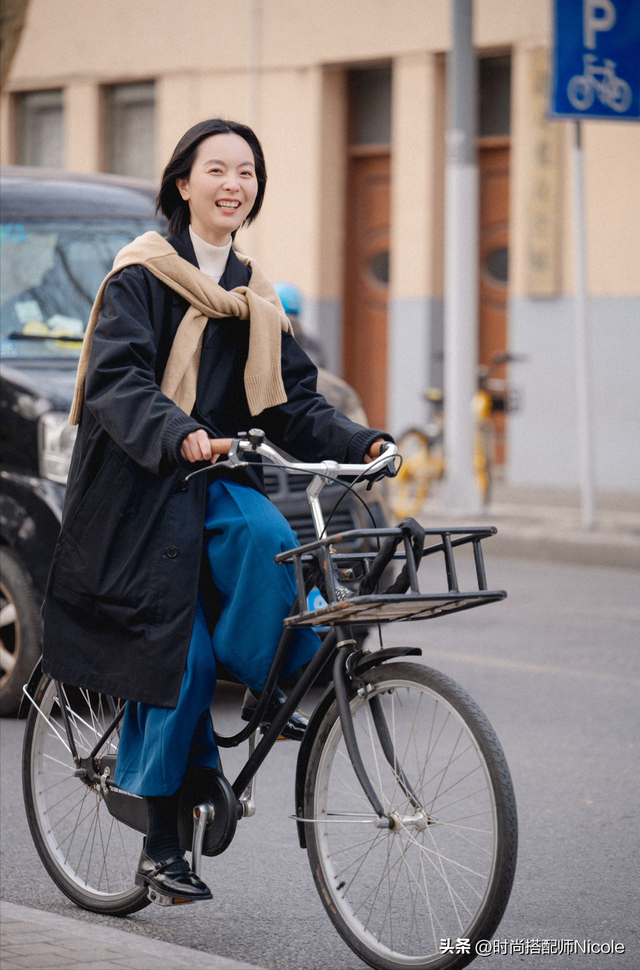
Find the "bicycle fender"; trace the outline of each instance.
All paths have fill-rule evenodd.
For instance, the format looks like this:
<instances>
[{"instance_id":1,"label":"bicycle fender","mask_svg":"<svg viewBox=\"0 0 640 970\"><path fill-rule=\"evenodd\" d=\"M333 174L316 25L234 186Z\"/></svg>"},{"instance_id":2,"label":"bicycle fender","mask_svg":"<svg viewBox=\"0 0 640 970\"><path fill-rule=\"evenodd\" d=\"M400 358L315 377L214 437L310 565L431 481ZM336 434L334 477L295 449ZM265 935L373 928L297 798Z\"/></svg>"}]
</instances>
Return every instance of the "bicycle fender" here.
<instances>
[{"instance_id":1,"label":"bicycle fender","mask_svg":"<svg viewBox=\"0 0 640 970\"><path fill-rule=\"evenodd\" d=\"M367 654L358 661L355 666L356 673L362 673L383 663L388 660L403 656L422 656L422 649L417 647L394 647L392 648L386 648Z\"/></svg>"},{"instance_id":2,"label":"bicycle fender","mask_svg":"<svg viewBox=\"0 0 640 970\"><path fill-rule=\"evenodd\" d=\"M42 657L40 657L35 666L31 674L27 683L23 689L23 693L17 715L17 719L26 719L31 706L31 704L24 692L25 691L32 699L35 695L37 687L43 675L42 666Z\"/></svg>"},{"instance_id":3,"label":"bicycle fender","mask_svg":"<svg viewBox=\"0 0 640 970\"><path fill-rule=\"evenodd\" d=\"M304 790L308 763L312 747L321 723L326 713L335 699L335 691L333 685L329 685L322 696L311 717L299 749L296 768L295 797L296 819L304 818ZM422 656L422 648L412 647L394 647L379 650L365 655L356 665L356 673L362 673L391 659L402 656ZM304 822L296 821L300 847L306 849Z\"/></svg>"}]
</instances>

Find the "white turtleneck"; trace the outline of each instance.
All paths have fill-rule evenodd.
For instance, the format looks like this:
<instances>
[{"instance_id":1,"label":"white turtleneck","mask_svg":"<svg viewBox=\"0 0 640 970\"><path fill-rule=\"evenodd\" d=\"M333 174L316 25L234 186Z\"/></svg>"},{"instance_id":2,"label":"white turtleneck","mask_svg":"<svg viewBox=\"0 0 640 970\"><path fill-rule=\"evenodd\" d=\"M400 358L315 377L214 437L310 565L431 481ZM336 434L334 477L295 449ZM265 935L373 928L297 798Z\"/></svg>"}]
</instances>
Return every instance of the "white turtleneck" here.
<instances>
[{"instance_id":1,"label":"white turtleneck","mask_svg":"<svg viewBox=\"0 0 640 970\"><path fill-rule=\"evenodd\" d=\"M218 283L224 273L232 243L231 239L225 247L217 247L204 240L195 233L190 224L189 229L190 236L194 249L199 268L206 275L215 282Z\"/></svg>"}]
</instances>

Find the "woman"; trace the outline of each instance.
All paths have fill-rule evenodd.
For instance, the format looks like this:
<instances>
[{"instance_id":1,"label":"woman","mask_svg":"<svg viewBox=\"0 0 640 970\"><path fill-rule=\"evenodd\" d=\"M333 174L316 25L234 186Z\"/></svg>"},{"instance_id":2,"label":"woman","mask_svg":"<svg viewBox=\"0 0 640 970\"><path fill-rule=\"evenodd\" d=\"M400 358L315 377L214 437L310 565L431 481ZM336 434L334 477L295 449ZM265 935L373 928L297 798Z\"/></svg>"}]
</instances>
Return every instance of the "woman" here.
<instances>
[{"instance_id":1,"label":"woman","mask_svg":"<svg viewBox=\"0 0 640 970\"><path fill-rule=\"evenodd\" d=\"M207 886L192 872L179 848L177 821L179 790L188 762L216 768L218 755L208 714L215 687L215 656L256 692L262 688L296 589L290 572L272 562L276 553L297 543L287 523L265 496L259 467L218 473L209 485L202 474L185 486L185 471L227 453L232 436L259 423L269 439L299 459L361 462L376 457L385 435L354 424L316 392L316 370L293 337L275 292L256 263L233 252L232 239L238 228L255 220L264 199L266 172L262 148L251 128L213 119L194 126L181 138L163 175L157 204L170 221L168 240L149 232L121 251L96 300L83 350L71 419L80 425L70 471L64 518L45 600L44 670L54 678L129 700L123 726L115 781L126 790L147 797L149 825L137 879L165 894L194 900L212 898ZM283 677L311 658L319 643L311 630L299 630L294 639ZM214 624L207 587L217 590L221 614Z\"/></svg>"}]
</instances>

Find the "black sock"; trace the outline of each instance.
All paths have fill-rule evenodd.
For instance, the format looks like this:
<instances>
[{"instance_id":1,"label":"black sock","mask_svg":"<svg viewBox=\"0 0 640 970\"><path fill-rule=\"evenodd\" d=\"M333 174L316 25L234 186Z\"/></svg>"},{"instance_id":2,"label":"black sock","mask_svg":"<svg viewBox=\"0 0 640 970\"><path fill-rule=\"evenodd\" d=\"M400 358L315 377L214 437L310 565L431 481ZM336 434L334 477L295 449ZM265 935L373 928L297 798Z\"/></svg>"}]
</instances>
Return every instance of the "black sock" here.
<instances>
[{"instance_id":1,"label":"black sock","mask_svg":"<svg viewBox=\"0 0 640 970\"><path fill-rule=\"evenodd\" d=\"M162 861L172 854L180 850L178 831L178 811L180 796L180 792L179 791L169 796L147 796L148 828L145 845L145 854L156 862Z\"/></svg>"}]
</instances>

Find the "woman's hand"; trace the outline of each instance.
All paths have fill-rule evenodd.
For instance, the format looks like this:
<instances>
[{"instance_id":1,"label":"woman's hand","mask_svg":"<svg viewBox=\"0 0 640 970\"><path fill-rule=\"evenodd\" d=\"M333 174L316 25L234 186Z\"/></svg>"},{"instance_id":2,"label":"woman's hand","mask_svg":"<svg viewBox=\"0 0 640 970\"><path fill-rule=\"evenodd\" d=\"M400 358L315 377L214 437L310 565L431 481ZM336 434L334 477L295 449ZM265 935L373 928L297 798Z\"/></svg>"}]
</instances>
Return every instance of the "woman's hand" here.
<instances>
[{"instance_id":1,"label":"woman's hand","mask_svg":"<svg viewBox=\"0 0 640 970\"><path fill-rule=\"evenodd\" d=\"M221 454L227 454L232 444L233 438L218 439L210 438L204 429L198 429L187 436L183 441L181 447L181 457L191 463L210 460L213 464Z\"/></svg>"},{"instance_id":2,"label":"woman's hand","mask_svg":"<svg viewBox=\"0 0 640 970\"><path fill-rule=\"evenodd\" d=\"M371 445L366 454L364 458L365 463L369 463L380 455L380 451L381 445L385 443L386 439L378 438Z\"/></svg>"}]
</instances>

